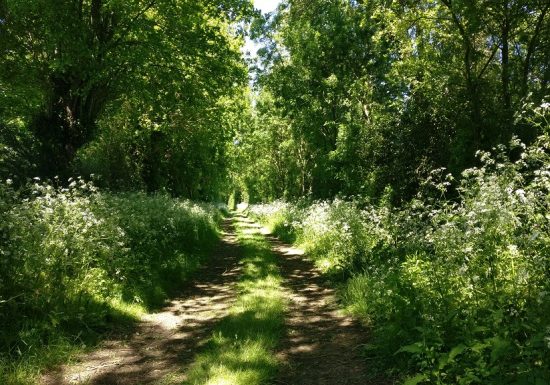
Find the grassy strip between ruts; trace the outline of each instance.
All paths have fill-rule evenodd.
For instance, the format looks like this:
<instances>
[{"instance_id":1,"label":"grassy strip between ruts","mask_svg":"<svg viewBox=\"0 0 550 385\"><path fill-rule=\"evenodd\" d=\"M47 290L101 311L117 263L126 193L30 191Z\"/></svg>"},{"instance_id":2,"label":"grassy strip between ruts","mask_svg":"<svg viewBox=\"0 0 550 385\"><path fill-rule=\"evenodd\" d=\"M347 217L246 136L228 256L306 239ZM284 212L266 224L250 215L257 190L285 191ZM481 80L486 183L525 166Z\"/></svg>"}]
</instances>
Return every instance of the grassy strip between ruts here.
<instances>
[{"instance_id":1,"label":"grassy strip between ruts","mask_svg":"<svg viewBox=\"0 0 550 385\"><path fill-rule=\"evenodd\" d=\"M265 384L276 372L278 364L273 352L283 331L284 315L286 303L281 286L281 278L277 264L277 257L272 253L269 245L257 228L252 227L244 218L237 217L236 223L238 238L244 254L241 262L243 266L243 274L238 285L238 297L227 317L223 319L215 329L203 352L199 354L190 369L187 384L197 384L220 385L224 384L243 385Z\"/></svg>"}]
</instances>

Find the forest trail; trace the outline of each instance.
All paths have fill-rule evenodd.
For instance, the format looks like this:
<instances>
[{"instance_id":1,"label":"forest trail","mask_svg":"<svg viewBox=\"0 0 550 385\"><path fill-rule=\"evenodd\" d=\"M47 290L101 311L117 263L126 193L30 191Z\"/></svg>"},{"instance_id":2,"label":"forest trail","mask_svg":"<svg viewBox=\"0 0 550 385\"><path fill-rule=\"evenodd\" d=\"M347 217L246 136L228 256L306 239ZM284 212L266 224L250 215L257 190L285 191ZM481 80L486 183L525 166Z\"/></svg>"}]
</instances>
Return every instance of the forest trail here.
<instances>
[{"instance_id":1,"label":"forest trail","mask_svg":"<svg viewBox=\"0 0 550 385\"><path fill-rule=\"evenodd\" d=\"M216 325L227 315L237 296L237 285L241 272L240 261L243 256L231 218L223 223L223 237L215 254L197 275L197 279L176 299L160 312L145 317L129 340L105 341L96 351L82 356L76 364L64 366L43 376L42 385L85 384L89 385L180 384L187 380L186 371L209 338ZM369 369L365 359L360 354L362 345L366 343L368 336L363 328L339 310L334 291L325 282L312 263L304 258L302 251L285 244L269 234L258 224L244 216L238 214L235 219L246 232L264 234L273 252L278 258L285 294L289 301L285 322L285 332L275 353L281 367L272 383L289 385L328 384L338 385L371 384L385 384L368 378Z\"/></svg>"},{"instance_id":2,"label":"forest trail","mask_svg":"<svg viewBox=\"0 0 550 385\"><path fill-rule=\"evenodd\" d=\"M290 303L287 313L286 324L286 334L281 342L277 354L283 365L275 382L279 384L292 385L362 385L389 384L384 379L373 380L366 361L361 355L362 347L367 343L368 335L365 329L349 316L344 315L336 301L335 290L330 287L311 261L304 258L303 251L292 247L282 242L276 237L266 234L274 252L280 256L282 274L285 279L284 285L288 291Z\"/></svg>"},{"instance_id":3,"label":"forest trail","mask_svg":"<svg viewBox=\"0 0 550 385\"><path fill-rule=\"evenodd\" d=\"M212 329L221 318L225 317L235 298L235 286L241 269L238 264L240 252L231 218L226 219L222 225L223 235L219 246L207 263L196 274L196 278L182 293L160 312L147 315L137 327L137 331L127 340L106 341L95 351L81 357L76 365L66 365L44 376L41 381L43 385L67 385L71 384L110 385L163 384L166 376L170 377L170 383L186 380L180 370L191 363L197 351L210 335Z\"/></svg>"}]
</instances>

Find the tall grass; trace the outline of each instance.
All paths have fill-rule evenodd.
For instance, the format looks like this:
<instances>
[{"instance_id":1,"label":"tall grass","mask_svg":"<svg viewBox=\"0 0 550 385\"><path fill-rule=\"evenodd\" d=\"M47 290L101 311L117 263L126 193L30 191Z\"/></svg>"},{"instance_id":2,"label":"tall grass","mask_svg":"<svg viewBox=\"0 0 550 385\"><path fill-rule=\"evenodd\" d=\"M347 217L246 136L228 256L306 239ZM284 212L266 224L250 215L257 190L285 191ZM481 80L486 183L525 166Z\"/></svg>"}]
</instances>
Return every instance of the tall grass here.
<instances>
[{"instance_id":1,"label":"tall grass","mask_svg":"<svg viewBox=\"0 0 550 385\"><path fill-rule=\"evenodd\" d=\"M317 202L309 205L285 203L250 207L250 213L269 225L276 232L295 239L323 270L341 279L341 297L348 309L371 325L374 330L372 344L366 347L368 354L389 370L401 375L405 384L550 384L550 139L542 136L537 144L527 148L516 142L511 150L502 148L493 155L481 153L482 167L466 170L458 181L438 169L427 179L418 198L401 208L384 205L375 206L356 201ZM515 156L513 161L505 154L509 151ZM451 188L454 192L451 199L446 199Z\"/></svg>"},{"instance_id":2,"label":"tall grass","mask_svg":"<svg viewBox=\"0 0 550 385\"><path fill-rule=\"evenodd\" d=\"M92 344L104 333L112 331L114 327L129 326L144 312L158 306L191 275L217 238L218 211L215 207L171 198L164 195L149 196L141 193L113 194L100 192L91 184L78 179L72 181L68 188L60 188L37 181L26 190L16 192L11 188L9 180L0 184L0 237L2 241L0 254L0 382L16 384L31 383L41 369L65 359L76 349Z\"/></svg>"}]
</instances>

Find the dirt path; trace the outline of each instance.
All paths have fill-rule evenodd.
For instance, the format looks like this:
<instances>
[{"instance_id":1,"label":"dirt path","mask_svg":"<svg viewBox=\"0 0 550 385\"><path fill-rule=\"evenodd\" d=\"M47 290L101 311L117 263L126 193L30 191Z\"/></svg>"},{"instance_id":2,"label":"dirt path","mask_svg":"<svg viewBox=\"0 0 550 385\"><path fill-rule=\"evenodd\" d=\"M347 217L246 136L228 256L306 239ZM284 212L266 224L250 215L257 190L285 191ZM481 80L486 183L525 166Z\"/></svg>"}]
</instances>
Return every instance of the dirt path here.
<instances>
[{"instance_id":1,"label":"dirt path","mask_svg":"<svg viewBox=\"0 0 550 385\"><path fill-rule=\"evenodd\" d=\"M303 251L290 247L272 236L266 235L273 249L281 258L281 268L290 297L290 304L286 322L287 332L280 345L278 355L284 363L279 375L275 382L279 384L298 385L352 385L359 384L363 385L388 384L388 382L381 379L375 380L369 377L369 369L365 359L360 355L361 347L369 340L366 331L356 321L342 314L336 301L335 291L327 285L317 269L303 255Z\"/></svg>"},{"instance_id":2,"label":"dirt path","mask_svg":"<svg viewBox=\"0 0 550 385\"><path fill-rule=\"evenodd\" d=\"M60 367L56 372L46 374L42 379L42 384L47 385L85 384L102 385L121 385L179 383L185 380L182 370L190 363L203 342L207 340L214 325L225 316L235 297L234 292L239 273L238 258L241 252L238 246L231 220L227 219L223 225L224 235L217 250L206 265L196 275L196 279L182 294L178 299L172 300L168 306L158 313L150 314L138 325L136 333L127 341L106 341L95 351L80 358L78 364ZM170 381L163 381L168 374Z\"/></svg>"},{"instance_id":3,"label":"dirt path","mask_svg":"<svg viewBox=\"0 0 550 385\"><path fill-rule=\"evenodd\" d=\"M176 299L160 312L145 317L129 340L113 340L102 343L99 349L81 357L77 364L61 366L57 371L44 375L41 384L48 385L86 384L91 385L123 385L146 384L165 385L180 384L186 380L185 372L203 345L209 338L216 324L227 316L229 308L235 303L236 287L240 273L239 260L243 253L242 249L238 246L234 228L229 218L223 223L224 234L220 245L208 264L199 271L196 280ZM336 302L334 290L327 286L319 273L310 262L306 260L301 251L293 248L266 234L266 238L279 258L281 271L284 278L284 290L289 300L286 322L286 334L280 342L276 355L282 364L278 376L273 380L272 384L301 385L352 385L359 384L363 385L388 384L383 381L374 381L368 377L369 369L364 358L360 357L361 346L367 342L366 331L350 318L341 313ZM239 215L238 221L251 232L261 231L262 227L249 219Z\"/></svg>"}]
</instances>

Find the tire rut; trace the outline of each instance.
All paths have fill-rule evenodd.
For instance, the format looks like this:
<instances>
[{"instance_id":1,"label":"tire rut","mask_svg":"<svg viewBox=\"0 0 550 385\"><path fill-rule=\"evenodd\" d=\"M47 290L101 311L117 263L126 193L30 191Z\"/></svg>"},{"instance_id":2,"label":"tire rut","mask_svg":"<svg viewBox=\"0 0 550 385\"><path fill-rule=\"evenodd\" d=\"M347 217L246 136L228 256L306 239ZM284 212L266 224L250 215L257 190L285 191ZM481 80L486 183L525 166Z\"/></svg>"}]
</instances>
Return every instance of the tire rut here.
<instances>
[{"instance_id":1,"label":"tire rut","mask_svg":"<svg viewBox=\"0 0 550 385\"><path fill-rule=\"evenodd\" d=\"M274 237L266 234L274 252L280 256L282 274L285 279L285 286L288 292L290 302L287 315L286 327L287 331L280 344L278 355L283 365L274 383L292 385L363 385L388 384L388 380L371 378L367 361L361 355L362 348L368 341L368 333L358 322L342 313L336 299L335 290L328 285L311 261L307 260L300 249L293 248Z\"/></svg>"}]
</instances>

